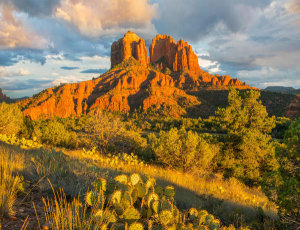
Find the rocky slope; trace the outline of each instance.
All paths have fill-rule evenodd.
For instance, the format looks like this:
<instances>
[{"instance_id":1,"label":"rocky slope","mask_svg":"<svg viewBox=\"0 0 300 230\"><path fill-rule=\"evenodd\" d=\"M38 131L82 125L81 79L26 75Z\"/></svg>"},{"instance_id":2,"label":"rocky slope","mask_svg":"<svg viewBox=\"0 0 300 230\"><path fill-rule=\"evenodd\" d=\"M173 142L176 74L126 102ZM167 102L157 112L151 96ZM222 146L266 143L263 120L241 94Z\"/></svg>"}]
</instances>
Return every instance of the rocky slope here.
<instances>
[{"instance_id":1,"label":"rocky slope","mask_svg":"<svg viewBox=\"0 0 300 230\"><path fill-rule=\"evenodd\" d=\"M300 94L296 95L289 105L288 104L286 115L287 117L294 118L298 116L300 116Z\"/></svg>"},{"instance_id":2,"label":"rocky slope","mask_svg":"<svg viewBox=\"0 0 300 230\"><path fill-rule=\"evenodd\" d=\"M231 86L241 89L252 88L240 81L227 76L212 75L200 69L197 57L188 43L181 40L177 43L169 36L159 35L154 38L150 50L150 55L151 65L149 62L145 41L129 30L120 40L113 43L111 49L111 64L112 68L107 72L96 79L88 81L60 86L48 89L31 98L25 99L19 103L23 109L23 113L34 119L57 116L64 117L93 113L97 110L106 110L126 112L142 109L143 111L154 110L162 110L172 116L180 116L189 113L195 113L201 104L197 97L191 95L190 91L196 91L203 88L216 89L226 89Z\"/></svg>"}]
</instances>

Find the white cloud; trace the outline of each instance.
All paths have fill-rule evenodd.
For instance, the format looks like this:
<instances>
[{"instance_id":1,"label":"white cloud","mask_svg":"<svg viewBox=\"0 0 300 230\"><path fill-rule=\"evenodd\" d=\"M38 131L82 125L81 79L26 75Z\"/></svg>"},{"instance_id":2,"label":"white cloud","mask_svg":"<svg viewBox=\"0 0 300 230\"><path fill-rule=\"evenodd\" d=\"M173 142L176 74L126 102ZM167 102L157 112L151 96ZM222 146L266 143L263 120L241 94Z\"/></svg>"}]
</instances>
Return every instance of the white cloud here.
<instances>
[{"instance_id":1,"label":"white cloud","mask_svg":"<svg viewBox=\"0 0 300 230\"><path fill-rule=\"evenodd\" d=\"M92 78L88 76L87 77L81 76L81 77L70 75L69 75L67 76L60 77L54 80L51 84L55 86L58 86L62 84L69 83L76 83L82 81L89 80Z\"/></svg>"},{"instance_id":2,"label":"white cloud","mask_svg":"<svg viewBox=\"0 0 300 230\"><path fill-rule=\"evenodd\" d=\"M151 4L151 1L147 0L87 0L83 1L77 0L63 0L58 8L57 8L55 16L73 25L83 34L90 37L97 37L101 35L112 34L118 34L121 29L150 27L152 19L156 16L157 4Z\"/></svg>"},{"instance_id":3,"label":"white cloud","mask_svg":"<svg viewBox=\"0 0 300 230\"><path fill-rule=\"evenodd\" d=\"M17 69L15 69L11 67L1 67L0 65L0 78L11 77L26 76L30 74L30 72L26 69L21 68L16 70Z\"/></svg>"},{"instance_id":4,"label":"white cloud","mask_svg":"<svg viewBox=\"0 0 300 230\"><path fill-rule=\"evenodd\" d=\"M10 48L10 49L19 47L34 48L41 48L46 47L47 41L35 33L25 26L23 22L25 20L25 16L21 20L16 17L14 13L14 9L10 6L0 3L0 48Z\"/></svg>"}]
</instances>

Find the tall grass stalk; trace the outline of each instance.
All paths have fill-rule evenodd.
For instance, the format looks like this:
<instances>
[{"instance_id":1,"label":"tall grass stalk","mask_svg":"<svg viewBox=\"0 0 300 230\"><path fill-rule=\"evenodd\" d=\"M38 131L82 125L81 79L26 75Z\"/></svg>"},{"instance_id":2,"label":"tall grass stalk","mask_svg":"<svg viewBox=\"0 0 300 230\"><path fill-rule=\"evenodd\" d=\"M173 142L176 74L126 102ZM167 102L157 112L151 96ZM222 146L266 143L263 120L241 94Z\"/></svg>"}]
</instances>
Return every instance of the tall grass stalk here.
<instances>
[{"instance_id":1,"label":"tall grass stalk","mask_svg":"<svg viewBox=\"0 0 300 230\"><path fill-rule=\"evenodd\" d=\"M0 149L0 219L8 218L14 215L15 213L14 207L16 200L18 192L23 189L23 178L18 175L18 172L23 169L24 159L18 154L14 152L11 152L4 148Z\"/></svg>"},{"instance_id":2,"label":"tall grass stalk","mask_svg":"<svg viewBox=\"0 0 300 230\"><path fill-rule=\"evenodd\" d=\"M61 188L57 193L54 190L52 186L54 197L52 198L43 198L44 211L46 220L46 224L50 229L71 230L75 229L80 230L100 229L105 225L104 221L102 217L103 209L103 200L97 200L93 206L94 207L89 207L86 203L82 203L79 198L75 198L71 201L68 200L65 194ZM100 190L98 190L99 193L104 193Z\"/></svg>"}]
</instances>

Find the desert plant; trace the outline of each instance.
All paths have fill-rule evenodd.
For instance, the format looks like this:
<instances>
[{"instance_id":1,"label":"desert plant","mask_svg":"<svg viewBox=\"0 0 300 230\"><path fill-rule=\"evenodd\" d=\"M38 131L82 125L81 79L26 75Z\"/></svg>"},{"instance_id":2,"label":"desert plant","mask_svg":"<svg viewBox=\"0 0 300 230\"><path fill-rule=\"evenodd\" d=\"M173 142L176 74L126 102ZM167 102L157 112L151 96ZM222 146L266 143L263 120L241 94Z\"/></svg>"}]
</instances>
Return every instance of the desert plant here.
<instances>
[{"instance_id":1,"label":"desert plant","mask_svg":"<svg viewBox=\"0 0 300 230\"><path fill-rule=\"evenodd\" d=\"M218 152L218 147L215 145L209 144L195 132L189 131L187 133L185 129L176 130L178 129L174 128L167 132L161 131L158 138L154 134L150 134L148 137L151 149L153 151L159 162L161 162L175 169L179 169L185 171L189 171L197 168L200 169L205 170L213 167L210 167L213 159Z\"/></svg>"}]
</instances>

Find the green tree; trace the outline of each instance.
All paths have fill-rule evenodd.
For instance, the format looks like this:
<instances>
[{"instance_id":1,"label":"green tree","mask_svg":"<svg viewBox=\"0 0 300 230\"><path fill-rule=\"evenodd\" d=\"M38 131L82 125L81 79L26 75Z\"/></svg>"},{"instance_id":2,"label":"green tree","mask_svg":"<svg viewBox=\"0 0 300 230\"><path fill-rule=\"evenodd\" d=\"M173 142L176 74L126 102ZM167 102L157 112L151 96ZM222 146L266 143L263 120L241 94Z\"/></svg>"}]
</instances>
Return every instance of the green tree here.
<instances>
[{"instance_id":1,"label":"green tree","mask_svg":"<svg viewBox=\"0 0 300 230\"><path fill-rule=\"evenodd\" d=\"M275 156L275 148L271 141L271 136L269 135L275 125L275 121L273 117L269 117L265 107L259 99L260 95L260 91L249 90L240 95L236 89L230 89L228 97L228 106L225 108L219 108L216 112L216 119L217 123L227 134L223 148L222 155L219 164L223 167L226 177L230 177L232 176L240 179L249 184L257 184L260 182L263 175L271 171L277 170L278 166Z\"/></svg>"},{"instance_id":2,"label":"green tree","mask_svg":"<svg viewBox=\"0 0 300 230\"><path fill-rule=\"evenodd\" d=\"M213 159L218 152L218 148L216 145L212 145L208 143L195 132L189 131L188 132L184 129L177 130L176 128L173 128L169 131L165 132L161 131L158 138L153 134L149 134L149 144L156 157L158 161L173 168L185 171L189 171L197 169L206 170L210 168Z\"/></svg>"},{"instance_id":3,"label":"green tree","mask_svg":"<svg viewBox=\"0 0 300 230\"><path fill-rule=\"evenodd\" d=\"M3 101L0 105L0 133L9 135L14 134L18 134L21 129L22 129L24 120L23 115L18 105L14 104L8 104L4 102Z\"/></svg>"},{"instance_id":4,"label":"green tree","mask_svg":"<svg viewBox=\"0 0 300 230\"><path fill-rule=\"evenodd\" d=\"M271 199L275 201L279 208L279 211L285 221L298 227L295 227L297 230L300 226L300 162L300 116L294 121L292 122L285 134L283 143L277 147L277 152L278 162L280 163L279 174L280 181L272 181L272 183L267 183L270 181L266 181L264 187L267 193Z\"/></svg>"}]
</instances>

